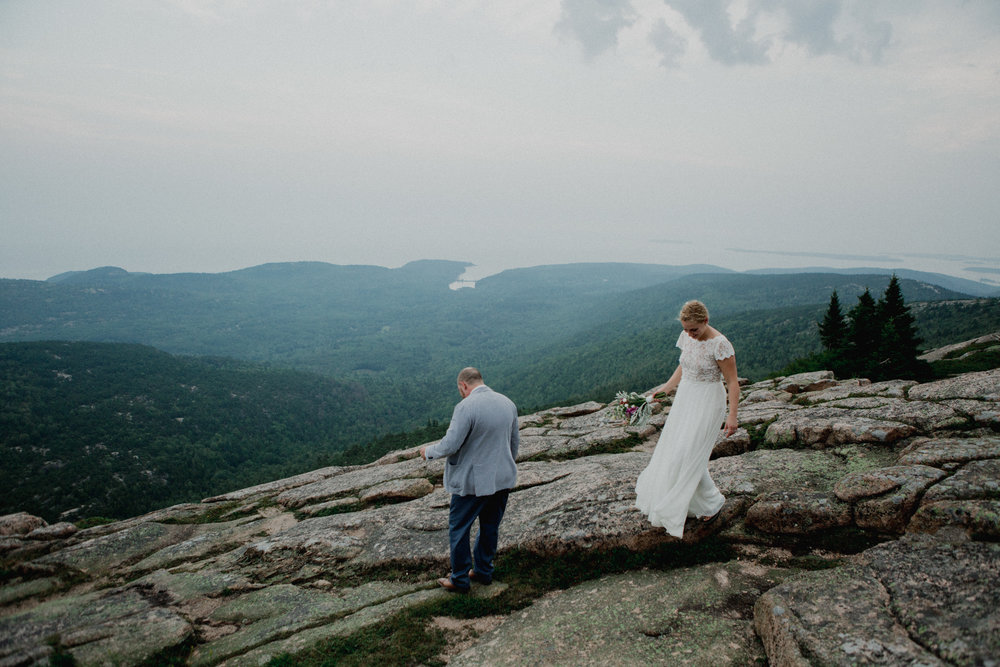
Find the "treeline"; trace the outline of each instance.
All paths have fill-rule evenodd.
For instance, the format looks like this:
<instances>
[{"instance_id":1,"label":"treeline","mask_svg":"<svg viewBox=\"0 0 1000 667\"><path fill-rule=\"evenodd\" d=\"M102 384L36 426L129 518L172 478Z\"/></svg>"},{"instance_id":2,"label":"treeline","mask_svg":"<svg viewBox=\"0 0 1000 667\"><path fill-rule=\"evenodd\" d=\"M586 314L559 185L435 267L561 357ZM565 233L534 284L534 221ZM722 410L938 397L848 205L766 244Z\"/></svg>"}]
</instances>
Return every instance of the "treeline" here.
<instances>
[{"instance_id":1,"label":"treeline","mask_svg":"<svg viewBox=\"0 0 1000 667\"><path fill-rule=\"evenodd\" d=\"M821 369L832 370L837 377L861 377L876 381L892 379L910 379L922 381L932 378L934 374L930 364L920 359L922 340L919 336L915 320L904 300L897 277L893 274L884 293L877 301L868 289L858 296L857 303L845 315L836 290L832 292L827 310L818 325L818 335L822 351L794 362L783 372Z\"/></svg>"},{"instance_id":2,"label":"treeline","mask_svg":"<svg viewBox=\"0 0 1000 667\"><path fill-rule=\"evenodd\" d=\"M374 394L359 383L343 382L313 374L224 359L177 357L141 345L56 342L0 344L0 484L4 490L0 513L26 510L52 521L69 509L76 518L98 515L120 518L181 502L187 502L322 467L346 449L389 430L389 417L406 411L406 400L395 400L390 393Z\"/></svg>"}]
</instances>

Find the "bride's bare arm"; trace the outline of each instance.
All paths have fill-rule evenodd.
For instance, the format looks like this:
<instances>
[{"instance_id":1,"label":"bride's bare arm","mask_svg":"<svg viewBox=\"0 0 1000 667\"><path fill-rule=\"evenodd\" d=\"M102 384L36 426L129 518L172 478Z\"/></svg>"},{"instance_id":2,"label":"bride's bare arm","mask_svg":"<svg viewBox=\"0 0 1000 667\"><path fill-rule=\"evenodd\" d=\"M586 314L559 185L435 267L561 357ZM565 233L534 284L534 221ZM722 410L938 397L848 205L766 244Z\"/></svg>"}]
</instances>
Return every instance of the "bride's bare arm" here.
<instances>
[{"instance_id":1,"label":"bride's bare arm","mask_svg":"<svg viewBox=\"0 0 1000 667\"><path fill-rule=\"evenodd\" d=\"M675 371L667 382L656 387L650 392L649 396L654 396L659 393L662 392L668 395L675 390L680 382L682 374L682 369L680 365L678 365Z\"/></svg>"},{"instance_id":2,"label":"bride's bare arm","mask_svg":"<svg viewBox=\"0 0 1000 667\"><path fill-rule=\"evenodd\" d=\"M738 380L735 356L731 356L717 362L722 373L727 388L728 404L728 414L724 428L727 436L731 435L738 429L738 423L737 414L740 395L740 389Z\"/></svg>"}]
</instances>

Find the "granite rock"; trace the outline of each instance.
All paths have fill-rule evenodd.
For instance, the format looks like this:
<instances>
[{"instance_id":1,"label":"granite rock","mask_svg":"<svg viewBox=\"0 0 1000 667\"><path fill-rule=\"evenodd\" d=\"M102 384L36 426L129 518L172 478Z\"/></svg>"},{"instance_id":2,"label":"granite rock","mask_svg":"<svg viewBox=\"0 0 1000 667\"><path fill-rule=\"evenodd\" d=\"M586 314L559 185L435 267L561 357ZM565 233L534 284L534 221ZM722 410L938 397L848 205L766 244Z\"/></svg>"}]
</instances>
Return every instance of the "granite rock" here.
<instances>
[{"instance_id":1,"label":"granite rock","mask_svg":"<svg viewBox=\"0 0 1000 667\"><path fill-rule=\"evenodd\" d=\"M929 664L987 664L999 653L996 587L1000 521L1000 437L996 433L1000 370L928 383L838 380L828 373L793 376L745 386L738 435L719 439L708 470L727 500L719 519L708 525L691 518L681 541L650 525L634 506L634 481L647 463L669 410L665 405L643 429L625 429L610 418L611 405L593 402L522 416L519 473L501 531L500 558L515 551L553 560L618 549L668 554L664 568L602 576L537 600L452 660L456 665L509 660L532 651L579 664L626 657L683 664ZM433 581L448 570L447 519L450 498L441 485L443 461L422 461L415 446L361 466L326 468L83 530L64 522L52 525L23 513L0 517L0 558L6 574L0 592L0 664L44 664L56 646L71 653L78 664L139 664L179 656L190 665L264 664L278 655L300 653L317 641L349 635L386 617L448 596ZM736 555L731 561L675 570L668 555L703 543ZM804 571L788 545L807 556L838 567ZM504 595L502 580L473 595ZM533 631L532 626L558 629L562 636Z\"/></svg>"}]
</instances>

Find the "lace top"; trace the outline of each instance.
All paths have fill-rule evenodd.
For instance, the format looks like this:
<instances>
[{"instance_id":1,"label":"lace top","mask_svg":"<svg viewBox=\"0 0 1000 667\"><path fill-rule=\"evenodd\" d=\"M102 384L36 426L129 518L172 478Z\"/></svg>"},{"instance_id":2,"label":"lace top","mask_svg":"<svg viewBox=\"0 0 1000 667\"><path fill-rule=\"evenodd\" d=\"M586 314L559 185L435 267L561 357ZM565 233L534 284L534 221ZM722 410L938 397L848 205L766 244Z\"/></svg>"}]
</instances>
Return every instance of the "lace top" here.
<instances>
[{"instance_id":1,"label":"lace top","mask_svg":"<svg viewBox=\"0 0 1000 667\"><path fill-rule=\"evenodd\" d=\"M681 351L680 362L682 369L682 379L700 382L719 382L724 378L716 361L722 360L735 355L734 348L725 336L721 335L703 341L699 341L692 338L685 332L681 332L676 344Z\"/></svg>"}]
</instances>

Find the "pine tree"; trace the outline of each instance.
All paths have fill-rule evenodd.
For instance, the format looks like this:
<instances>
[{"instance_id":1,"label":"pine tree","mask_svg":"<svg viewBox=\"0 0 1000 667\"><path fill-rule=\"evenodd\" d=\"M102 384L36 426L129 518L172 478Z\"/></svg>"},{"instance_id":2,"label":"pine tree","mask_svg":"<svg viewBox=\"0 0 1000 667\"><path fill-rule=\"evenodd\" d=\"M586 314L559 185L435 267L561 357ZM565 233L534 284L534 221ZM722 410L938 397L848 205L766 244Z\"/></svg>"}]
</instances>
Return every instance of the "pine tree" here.
<instances>
[{"instance_id":1,"label":"pine tree","mask_svg":"<svg viewBox=\"0 0 1000 667\"><path fill-rule=\"evenodd\" d=\"M878 319L881 324L880 349L878 355L880 378L926 379L930 377L930 366L919 359L921 339L917 335L915 320L904 300L897 276L893 274L882 298L878 303Z\"/></svg>"},{"instance_id":2,"label":"pine tree","mask_svg":"<svg viewBox=\"0 0 1000 667\"><path fill-rule=\"evenodd\" d=\"M878 317L878 307L868 288L858 298L858 303L849 313L851 321L845 359L846 368L852 376L874 379L878 378L880 344L882 331L881 323Z\"/></svg>"},{"instance_id":3,"label":"pine tree","mask_svg":"<svg viewBox=\"0 0 1000 667\"><path fill-rule=\"evenodd\" d=\"M833 290L829 305L823 319L819 324L819 331L822 344L825 350L835 353L841 351L846 344L848 329L841 307L837 291Z\"/></svg>"},{"instance_id":4,"label":"pine tree","mask_svg":"<svg viewBox=\"0 0 1000 667\"><path fill-rule=\"evenodd\" d=\"M917 334L915 320L904 301L898 278L894 273L882 297L876 302L868 288L858 297L858 303L844 317L836 290L832 292L829 306L822 321L817 323L824 351L802 362L831 370L839 377L863 377L874 381L901 378L923 381L933 377L932 366L918 358L921 340Z\"/></svg>"}]
</instances>

